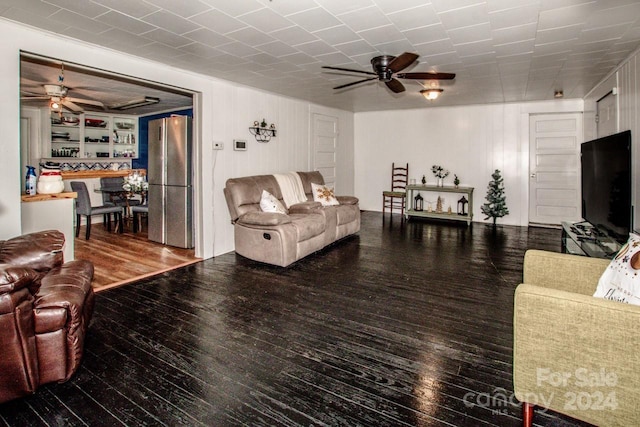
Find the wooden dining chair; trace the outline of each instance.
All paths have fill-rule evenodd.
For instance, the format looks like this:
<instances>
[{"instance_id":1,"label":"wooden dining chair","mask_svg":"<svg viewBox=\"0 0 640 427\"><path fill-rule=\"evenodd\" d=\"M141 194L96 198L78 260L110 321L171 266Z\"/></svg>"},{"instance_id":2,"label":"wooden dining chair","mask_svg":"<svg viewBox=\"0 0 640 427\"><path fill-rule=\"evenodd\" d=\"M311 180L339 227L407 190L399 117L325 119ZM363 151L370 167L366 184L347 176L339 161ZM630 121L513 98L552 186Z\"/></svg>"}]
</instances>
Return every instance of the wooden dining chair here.
<instances>
[{"instance_id":1,"label":"wooden dining chair","mask_svg":"<svg viewBox=\"0 0 640 427\"><path fill-rule=\"evenodd\" d=\"M388 207L391 214L394 209L399 209L403 219L404 217L404 211L406 207L406 187L408 183L409 166L408 162L405 166L396 166L392 163L391 191L383 191L383 216Z\"/></svg>"},{"instance_id":2,"label":"wooden dining chair","mask_svg":"<svg viewBox=\"0 0 640 427\"><path fill-rule=\"evenodd\" d=\"M131 211L133 219L133 233L137 233L140 230L142 230L141 217L143 214L148 215L148 205L137 205L131 207Z\"/></svg>"},{"instance_id":3,"label":"wooden dining chair","mask_svg":"<svg viewBox=\"0 0 640 427\"><path fill-rule=\"evenodd\" d=\"M90 196L85 183L81 181L71 181L70 185L73 191L77 193L76 204L76 237L79 236L81 221L81 217L85 215L86 221L86 233L85 238L89 241L91 226L91 216L96 215L107 215L107 228L110 232L111 226L110 216L113 212L114 217L118 224L119 230L122 234L123 230L123 207L119 206L99 206L95 207L91 206Z\"/></svg>"}]
</instances>

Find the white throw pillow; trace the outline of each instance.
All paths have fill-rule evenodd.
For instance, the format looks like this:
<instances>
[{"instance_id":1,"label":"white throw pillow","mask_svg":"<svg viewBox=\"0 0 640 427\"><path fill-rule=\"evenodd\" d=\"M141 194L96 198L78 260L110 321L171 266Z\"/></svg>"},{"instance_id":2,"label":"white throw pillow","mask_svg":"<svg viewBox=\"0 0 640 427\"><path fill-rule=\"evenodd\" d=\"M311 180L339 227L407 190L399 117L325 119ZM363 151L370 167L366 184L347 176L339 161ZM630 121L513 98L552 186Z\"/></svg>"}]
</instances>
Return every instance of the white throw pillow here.
<instances>
[{"instance_id":1,"label":"white throw pillow","mask_svg":"<svg viewBox=\"0 0 640 427\"><path fill-rule=\"evenodd\" d=\"M261 197L260 203L260 207L263 212L270 212L277 213L286 214L287 212L281 202L274 196L265 190L263 190Z\"/></svg>"},{"instance_id":2,"label":"white throw pillow","mask_svg":"<svg viewBox=\"0 0 640 427\"><path fill-rule=\"evenodd\" d=\"M326 186L312 183L311 184L313 196L314 201L319 202L324 206L339 205L339 203L334 194L334 189Z\"/></svg>"},{"instance_id":3,"label":"white throw pillow","mask_svg":"<svg viewBox=\"0 0 640 427\"><path fill-rule=\"evenodd\" d=\"M627 242L620 250L600 278L594 297L599 297L607 299L636 305L640 305L640 236L631 233Z\"/></svg>"}]
</instances>

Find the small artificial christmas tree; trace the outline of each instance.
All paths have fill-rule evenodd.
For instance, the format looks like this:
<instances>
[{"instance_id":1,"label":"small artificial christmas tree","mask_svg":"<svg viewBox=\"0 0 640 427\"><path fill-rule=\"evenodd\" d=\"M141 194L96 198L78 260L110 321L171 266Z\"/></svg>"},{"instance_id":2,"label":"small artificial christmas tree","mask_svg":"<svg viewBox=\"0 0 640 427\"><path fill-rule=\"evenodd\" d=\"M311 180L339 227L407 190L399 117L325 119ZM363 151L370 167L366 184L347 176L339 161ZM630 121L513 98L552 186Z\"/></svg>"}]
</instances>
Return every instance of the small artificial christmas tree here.
<instances>
[{"instance_id":1,"label":"small artificial christmas tree","mask_svg":"<svg viewBox=\"0 0 640 427\"><path fill-rule=\"evenodd\" d=\"M496 226L496 219L509 214L509 211L506 205L506 197L504 194L504 188L503 179L498 168L492 175L493 180L489 182L487 194L486 198L487 202L481 208L482 213L486 215L486 219L493 218L493 225Z\"/></svg>"}]
</instances>

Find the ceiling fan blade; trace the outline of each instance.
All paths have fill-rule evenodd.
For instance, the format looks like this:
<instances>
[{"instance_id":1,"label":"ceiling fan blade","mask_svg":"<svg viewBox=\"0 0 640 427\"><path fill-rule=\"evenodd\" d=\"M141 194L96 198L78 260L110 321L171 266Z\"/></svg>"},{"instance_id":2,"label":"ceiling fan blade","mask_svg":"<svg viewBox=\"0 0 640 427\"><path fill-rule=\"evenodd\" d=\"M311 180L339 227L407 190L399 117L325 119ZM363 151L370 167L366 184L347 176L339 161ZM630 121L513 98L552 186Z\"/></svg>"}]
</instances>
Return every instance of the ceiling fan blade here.
<instances>
[{"instance_id":1,"label":"ceiling fan blade","mask_svg":"<svg viewBox=\"0 0 640 427\"><path fill-rule=\"evenodd\" d=\"M102 102L98 101L82 99L80 98L66 97L65 100L68 101L75 103L82 104L92 105L107 109L106 108L106 107Z\"/></svg>"},{"instance_id":2,"label":"ceiling fan blade","mask_svg":"<svg viewBox=\"0 0 640 427\"><path fill-rule=\"evenodd\" d=\"M432 80L450 80L454 79L456 75L453 73L441 73L419 72L413 72L409 73L400 73L396 75L396 77L406 79Z\"/></svg>"},{"instance_id":3,"label":"ceiling fan blade","mask_svg":"<svg viewBox=\"0 0 640 427\"><path fill-rule=\"evenodd\" d=\"M400 93L405 91L405 88L399 80L393 79L385 83L389 89L395 93Z\"/></svg>"},{"instance_id":4,"label":"ceiling fan blade","mask_svg":"<svg viewBox=\"0 0 640 427\"><path fill-rule=\"evenodd\" d=\"M369 78L361 80L346 84L335 87L332 89L340 89L352 86L357 84L362 83L368 81L375 80L379 77L371 77L373 78Z\"/></svg>"},{"instance_id":5,"label":"ceiling fan blade","mask_svg":"<svg viewBox=\"0 0 640 427\"><path fill-rule=\"evenodd\" d=\"M47 96L21 96L22 97L19 99L25 100L46 100L51 98Z\"/></svg>"},{"instance_id":6,"label":"ceiling fan blade","mask_svg":"<svg viewBox=\"0 0 640 427\"><path fill-rule=\"evenodd\" d=\"M360 73L377 76L377 74L375 73L366 71L349 69L345 68L336 67L326 66L322 66L321 68L336 70L349 72Z\"/></svg>"},{"instance_id":7,"label":"ceiling fan blade","mask_svg":"<svg viewBox=\"0 0 640 427\"><path fill-rule=\"evenodd\" d=\"M394 59L388 64L387 68L391 70L393 73L400 71L404 69L413 63L419 56L419 55L407 52L405 52Z\"/></svg>"},{"instance_id":8,"label":"ceiling fan blade","mask_svg":"<svg viewBox=\"0 0 640 427\"><path fill-rule=\"evenodd\" d=\"M75 112L83 112L84 110L80 107L67 99L61 101L61 104L65 107Z\"/></svg>"}]
</instances>

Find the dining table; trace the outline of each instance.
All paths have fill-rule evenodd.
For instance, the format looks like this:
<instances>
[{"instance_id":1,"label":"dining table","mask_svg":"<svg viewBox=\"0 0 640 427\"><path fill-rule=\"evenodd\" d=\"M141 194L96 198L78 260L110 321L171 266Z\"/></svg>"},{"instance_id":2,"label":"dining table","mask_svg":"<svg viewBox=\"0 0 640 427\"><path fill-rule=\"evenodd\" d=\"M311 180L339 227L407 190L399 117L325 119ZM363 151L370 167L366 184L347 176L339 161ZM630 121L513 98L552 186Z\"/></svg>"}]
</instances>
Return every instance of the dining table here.
<instances>
[{"instance_id":1,"label":"dining table","mask_svg":"<svg viewBox=\"0 0 640 427\"><path fill-rule=\"evenodd\" d=\"M127 220L131 218L131 209L130 201L137 195L139 195L141 199L140 204L144 204L146 199L146 191L142 190L138 191L129 190L119 187L101 187L94 190L100 193L108 194L110 200L114 205L118 205L118 202L124 201L126 205L122 206L125 208L124 217Z\"/></svg>"}]
</instances>

